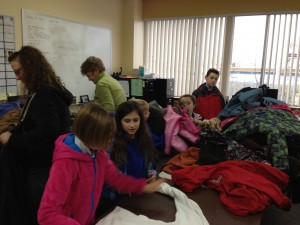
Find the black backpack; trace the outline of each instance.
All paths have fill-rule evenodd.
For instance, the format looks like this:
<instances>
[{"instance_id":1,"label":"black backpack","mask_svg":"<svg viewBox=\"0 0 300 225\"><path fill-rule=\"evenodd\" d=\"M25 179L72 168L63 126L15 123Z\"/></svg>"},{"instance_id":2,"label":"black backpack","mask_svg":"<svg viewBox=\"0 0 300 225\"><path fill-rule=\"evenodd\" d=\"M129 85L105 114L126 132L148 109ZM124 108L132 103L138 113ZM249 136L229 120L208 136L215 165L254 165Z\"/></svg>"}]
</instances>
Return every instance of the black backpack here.
<instances>
[{"instance_id":1,"label":"black backpack","mask_svg":"<svg viewBox=\"0 0 300 225\"><path fill-rule=\"evenodd\" d=\"M198 163L201 165L213 165L227 160L227 149L228 143L230 140L230 138L226 136L227 135L214 131L209 130L205 131L202 131L200 135L200 139L197 145L200 148L199 159Z\"/></svg>"}]
</instances>

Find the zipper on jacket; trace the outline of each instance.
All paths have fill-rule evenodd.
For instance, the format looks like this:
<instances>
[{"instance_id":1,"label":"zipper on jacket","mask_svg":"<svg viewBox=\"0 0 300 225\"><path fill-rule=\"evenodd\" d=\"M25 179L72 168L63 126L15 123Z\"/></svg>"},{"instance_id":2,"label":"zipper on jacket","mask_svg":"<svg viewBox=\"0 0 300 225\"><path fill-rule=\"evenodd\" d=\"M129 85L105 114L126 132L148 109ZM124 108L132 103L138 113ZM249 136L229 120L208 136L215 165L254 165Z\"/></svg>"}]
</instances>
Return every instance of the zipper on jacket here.
<instances>
[{"instance_id":1,"label":"zipper on jacket","mask_svg":"<svg viewBox=\"0 0 300 225\"><path fill-rule=\"evenodd\" d=\"M91 194L91 208L89 218L90 220L94 207L95 207L94 200L94 195L96 180L97 175L96 164L96 157L94 153L93 154L91 150L91 154L90 156L92 160L94 169L94 181Z\"/></svg>"}]
</instances>

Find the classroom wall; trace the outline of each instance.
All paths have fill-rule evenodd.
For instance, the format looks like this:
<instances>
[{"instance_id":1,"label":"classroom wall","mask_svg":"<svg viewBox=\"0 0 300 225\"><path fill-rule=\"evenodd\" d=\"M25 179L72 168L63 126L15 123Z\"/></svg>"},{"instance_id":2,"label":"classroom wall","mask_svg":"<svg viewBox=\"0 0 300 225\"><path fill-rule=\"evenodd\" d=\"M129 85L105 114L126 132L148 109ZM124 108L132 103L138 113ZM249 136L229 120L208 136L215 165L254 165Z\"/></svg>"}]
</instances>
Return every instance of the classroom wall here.
<instances>
[{"instance_id":1,"label":"classroom wall","mask_svg":"<svg viewBox=\"0 0 300 225\"><path fill-rule=\"evenodd\" d=\"M135 0L57 0L53 0L49 1L43 0L0 0L0 14L14 17L15 23L16 45L17 51L22 45L21 8L42 13L85 24L111 29L112 33L112 71L118 72L121 65L126 70L132 70L133 58L132 53L130 53L130 49L125 51L131 56L126 55L126 60L123 61L127 64L122 64L124 55L122 53L123 42L132 42L133 38L133 29L126 29L126 27L130 26L131 21L126 25L124 18L130 16L130 14L122 12L128 11L125 7L131 7L122 3L125 2L137 1ZM124 31L128 33L127 37L129 40L124 39ZM73 65L75 66L80 67L80 65ZM125 23L125 27L124 29L123 23Z\"/></svg>"},{"instance_id":2,"label":"classroom wall","mask_svg":"<svg viewBox=\"0 0 300 225\"><path fill-rule=\"evenodd\" d=\"M199 16L220 15L241 14L239 15L248 14L261 14L279 12L300 12L300 4L299 0L208 0L210 1L204 0L143 0L143 19L158 18L167 18L182 17Z\"/></svg>"},{"instance_id":3,"label":"classroom wall","mask_svg":"<svg viewBox=\"0 0 300 225\"><path fill-rule=\"evenodd\" d=\"M142 0L123 0L123 7L124 9L123 14L122 39L122 52L123 58L122 56L123 62L122 60L123 65L127 65L124 74L131 74L133 69L137 69L141 65L143 65L143 35L144 31L142 9Z\"/></svg>"},{"instance_id":4,"label":"classroom wall","mask_svg":"<svg viewBox=\"0 0 300 225\"><path fill-rule=\"evenodd\" d=\"M283 5L282 0L205 0L87 0L53 0L49 1L43 0L0 0L0 13L9 16L13 16L15 20L16 49L19 49L22 45L21 12L22 8L74 21L85 24L103 27L112 30L112 72L118 72L123 66L123 74L130 74L133 68L136 68L143 63L143 18L160 18L190 16L209 15L241 14L273 12L300 12L300 7L299 0L285 0Z\"/></svg>"}]
</instances>

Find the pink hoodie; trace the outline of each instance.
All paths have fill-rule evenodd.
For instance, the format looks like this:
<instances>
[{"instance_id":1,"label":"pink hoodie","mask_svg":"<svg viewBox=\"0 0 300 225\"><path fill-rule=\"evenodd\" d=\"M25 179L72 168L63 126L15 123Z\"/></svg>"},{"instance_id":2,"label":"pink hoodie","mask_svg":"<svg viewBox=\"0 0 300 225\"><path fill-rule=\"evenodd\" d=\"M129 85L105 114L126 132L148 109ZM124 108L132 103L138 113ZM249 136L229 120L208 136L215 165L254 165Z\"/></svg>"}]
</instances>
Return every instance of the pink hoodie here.
<instances>
[{"instance_id":1,"label":"pink hoodie","mask_svg":"<svg viewBox=\"0 0 300 225\"><path fill-rule=\"evenodd\" d=\"M93 159L87 154L73 150L67 145L62 142L67 135L61 136L56 140L52 166L49 178L47 182L38 213L38 221L40 225L52 224L54 225L65 224L63 225L75 224L88 225L94 222L95 211L101 195L104 182L120 192L127 192L141 194L146 183L146 179L138 179L120 174L118 170L109 158L104 150L99 150L96 157Z\"/></svg>"},{"instance_id":2,"label":"pink hoodie","mask_svg":"<svg viewBox=\"0 0 300 225\"><path fill-rule=\"evenodd\" d=\"M182 116L178 114L173 110L172 106L169 105L166 109L166 112L164 118L166 122L165 130L164 135L165 133L165 151L164 149L165 154L170 154L171 152L171 147L174 147L177 151L182 152L187 150L189 146L188 145L185 141L184 138L194 143L195 142L200 138L199 133L200 135L200 131L199 129L188 116L185 112Z\"/></svg>"}]
</instances>

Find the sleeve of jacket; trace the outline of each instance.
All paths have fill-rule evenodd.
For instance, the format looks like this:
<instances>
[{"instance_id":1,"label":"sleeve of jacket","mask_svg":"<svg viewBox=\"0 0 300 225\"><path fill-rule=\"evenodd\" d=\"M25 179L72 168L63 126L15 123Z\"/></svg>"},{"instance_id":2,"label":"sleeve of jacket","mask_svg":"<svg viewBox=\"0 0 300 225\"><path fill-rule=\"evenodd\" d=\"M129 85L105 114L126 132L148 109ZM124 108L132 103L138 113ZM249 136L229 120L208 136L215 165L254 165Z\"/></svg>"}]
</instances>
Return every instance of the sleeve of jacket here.
<instances>
[{"instance_id":1,"label":"sleeve of jacket","mask_svg":"<svg viewBox=\"0 0 300 225\"><path fill-rule=\"evenodd\" d=\"M105 171L105 183L115 190L119 192L125 192L134 193L138 195L142 193L145 185L147 183L146 179L138 179L121 173L111 160L107 158L106 162Z\"/></svg>"},{"instance_id":2,"label":"sleeve of jacket","mask_svg":"<svg viewBox=\"0 0 300 225\"><path fill-rule=\"evenodd\" d=\"M14 149L24 149L22 148L31 149L40 149L41 143L45 145L50 143L54 143L55 139L59 136L60 128L60 123L58 111L58 104L54 101L58 101L58 99L50 93L44 93L42 94L37 94L34 98L30 105L28 110L28 114L29 120L32 120L33 128L27 127L25 131L20 131L23 129L17 126L15 131L13 133L8 142L8 147ZM19 125L22 126L22 124Z\"/></svg>"},{"instance_id":3,"label":"sleeve of jacket","mask_svg":"<svg viewBox=\"0 0 300 225\"><path fill-rule=\"evenodd\" d=\"M197 89L193 91L192 94L195 98L199 97L197 95Z\"/></svg>"},{"instance_id":4,"label":"sleeve of jacket","mask_svg":"<svg viewBox=\"0 0 300 225\"><path fill-rule=\"evenodd\" d=\"M179 131L179 121L181 116L178 114L176 114L173 110L171 106L168 106L165 113L164 118L166 122L165 131L164 130L165 138L165 148L164 150L165 154L170 154L171 152L171 146L175 143L173 142L177 140L182 143L180 140L177 135ZM186 147L185 145L184 148Z\"/></svg>"},{"instance_id":5,"label":"sleeve of jacket","mask_svg":"<svg viewBox=\"0 0 300 225\"><path fill-rule=\"evenodd\" d=\"M225 99L222 93L220 94L221 104L221 108L223 109L225 107L226 103L225 104Z\"/></svg>"},{"instance_id":6,"label":"sleeve of jacket","mask_svg":"<svg viewBox=\"0 0 300 225\"><path fill-rule=\"evenodd\" d=\"M65 160L61 160L54 163L51 169L50 175L46 185L40 205L38 212L38 220L39 224L44 225L62 224L67 225L79 225L79 223L75 220L70 217L63 215L63 206L66 204L68 196L71 190L73 178L75 173L76 173L72 166L72 162Z\"/></svg>"}]
</instances>

